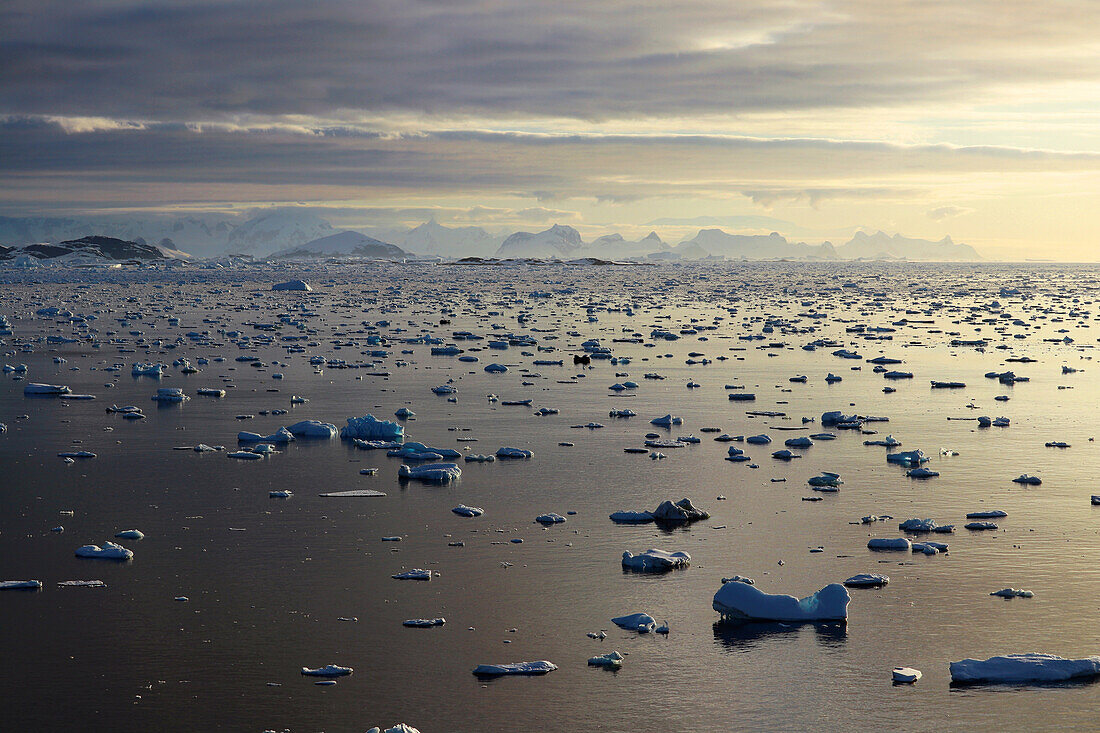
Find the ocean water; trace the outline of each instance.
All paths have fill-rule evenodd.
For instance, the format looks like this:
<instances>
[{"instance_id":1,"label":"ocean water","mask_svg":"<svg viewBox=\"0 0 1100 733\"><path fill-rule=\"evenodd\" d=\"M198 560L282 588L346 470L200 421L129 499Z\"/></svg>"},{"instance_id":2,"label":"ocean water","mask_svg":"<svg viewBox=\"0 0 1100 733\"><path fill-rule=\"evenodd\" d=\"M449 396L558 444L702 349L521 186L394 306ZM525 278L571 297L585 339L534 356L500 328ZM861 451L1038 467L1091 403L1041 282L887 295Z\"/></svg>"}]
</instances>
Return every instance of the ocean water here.
<instances>
[{"instance_id":1,"label":"ocean water","mask_svg":"<svg viewBox=\"0 0 1100 733\"><path fill-rule=\"evenodd\" d=\"M322 265L228 270L1 273L0 313L12 323L2 363L27 365L26 380L0 379L0 580L42 579L41 592L0 591L0 681L3 730L225 730L358 731L403 720L423 731L586 730L620 731L932 729L1094 727L1095 684L952 687L948 662L1030 650L1079 657L1100 653L1100 509L1089 496L1100 492L1096 364L1099 270L1093 266L729 263L651 267ZM173 448L205 443L235 449L239 429L266 434L304 418L336 423L369 413L389 420L400 406L414 410L406 438L479 454L510 445L534 451L530 460L462 464L462 479L446 486L398 481L400 460L338 440L297 440L261 462ZM853 591L846 625L720 625L710 603L724 576L747 575L764 591L802 596L863 571L889 574L885 588ZM868 538L903 536L896 524L914 516L957 525L944 555L870 552ZM685 497L711 512L711 519L676 529L613 524L607 514ZM831 410L889 418L814 444L788 463L770 457L785 439L822 431L821 414ZM915 481L865 442L890 435L930 456L937 478ZM619 556L652 547L691 553L691 568L664 574L624 573ZM81 560L72 551L133 527L145 532L130 563ZM470 673L479 664L546 659L559 668L545 677L481 680ZM660 460L623 452L649 434L701 437ZM668 636L618 630L609 619L640 610L670 624ZM26 382L65 384L95 401L24 397ZM572 364L582 342L597 338L625 363ZM318 687L298 670L333 663L356 669L332 687ZM480 359L468 364L404 341L427 333ZM911 380L885 381L866 360L883 355L902 360ZM965 531L967 511L1007 511L996 532ZM822 470L843 475L839 493L818 495L805 482ZM769 434L771 446L715 442L708 426L733 435ZM628 655L617 673L586 666L587 658L614 650ZM184 387L191 400L162 407L149 398L161 386ZM170 364L163 380L130 377L131 363ZM270 292L271 284L294 276L310 281L313 293ZM916 685L893 686L890 671L901 664L924 671ZM148 418L132 422L104 411L110 404L141 406ZM500 334L529 335L538 346L487 347ZM355 489L386 491L382 498L323 498L319 493ZM415 567L438 573L430 582L396 581L389 576ZM532 521L545 512L577 512L550 529ZM442 628L404 629L403 619L441 617ZM1036 596L1005 601L988 593L1011 585ZM1010 370L1030 380L1009 386L982 375ZM1010 417L1009 428L977 428L978 415ZM204 358L200 373L183 375L173 360ZM670 413L684 418L681 426L656 428L648 420ZM743 386L755 402L729 402L726 385ZM98 457L65 464L58 452L90 450ZM107 588L58 587L72 579L102 579ZM479 519L454 516L458 503L485 508ZM724 461L730 444L745 449L752 463ZM451 381L458 389L453 404L430 388ZM1041 487L1012 483L1023 472L1043 477ZM194 395L203 386L227 388L222 399ZM930 380L965 382L963 389L930 389ZM607 387L629 378L640 387L616 394ZM262 358L264 369L234 361L241 354ZM77 317L34 315L52 305ZM638 417L610 419L607 412L626 407ZM353 366L309 365L311 355ZM483 372L494 361L510 367L504 375ZM858 352L860 360L833 356L840 347ZM295 492L287 501L268 498L278 488ZM563 366L533 366L535 359L565 360ZM506 407L486 395L533 404ZM895 519L861 525L870 513ZM487 338L454 340L464 330Z\"/></svg>"}]
</instances>

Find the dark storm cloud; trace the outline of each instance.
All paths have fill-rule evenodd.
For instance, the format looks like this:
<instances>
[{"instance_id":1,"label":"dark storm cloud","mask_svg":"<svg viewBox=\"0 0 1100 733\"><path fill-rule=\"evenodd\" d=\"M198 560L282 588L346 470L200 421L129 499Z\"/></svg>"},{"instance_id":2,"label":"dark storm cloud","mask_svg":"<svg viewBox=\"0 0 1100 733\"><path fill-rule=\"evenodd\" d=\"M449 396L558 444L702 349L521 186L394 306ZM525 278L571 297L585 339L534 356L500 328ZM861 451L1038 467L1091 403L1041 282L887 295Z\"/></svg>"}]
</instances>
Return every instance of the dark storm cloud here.
<instances>
[{"instance_id":1,"label":"dark storm cloud","mask_svg":"<svg viewBox=\"0 0 1100 733\"><path fill-rule=\"evenodd\" d=\"M968 3L787 0L731 3L726 0L696 0L659 4L621 0L549 3L514 0L427 1L153 0L10 0L0 6L0 112L171 121L212 120L247 114L328 116L341 111L405 111L442 115L575 117L666 116L923 103L964 98L989 88L1038 81L1096 79L1098 70L1094 55L1075 52L1092 41L1099 6L1082 0L1047 3L973 1Z\"/></svg>"}]
</instances>

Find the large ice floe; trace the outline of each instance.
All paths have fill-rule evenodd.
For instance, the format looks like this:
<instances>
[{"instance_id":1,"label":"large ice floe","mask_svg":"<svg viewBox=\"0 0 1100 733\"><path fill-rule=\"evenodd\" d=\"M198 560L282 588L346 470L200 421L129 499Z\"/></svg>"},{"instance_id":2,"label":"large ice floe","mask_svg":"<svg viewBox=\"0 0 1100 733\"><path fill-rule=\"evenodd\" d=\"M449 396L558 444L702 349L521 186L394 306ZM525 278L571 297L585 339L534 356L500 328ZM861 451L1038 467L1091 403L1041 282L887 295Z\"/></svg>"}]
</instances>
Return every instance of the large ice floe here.
<instances>
[{"instance_id":1,"label":"large ice floe","mask_svg":"<svg viewBox=\"0 0 1100 733\"><path fill-rule=\"evenodd\" d=\"M1080 659L1067 659L1055 655L1038 653L1022 653L996 656L983 660L969 658L950 663L951 682L960 684L989 683L1016 684L1060 682L1080 678L1100 677L1100 656L1092 656Z\"/></svg>"},{"instance_id":2,"label":"large ice floe","mask_svg":"<svg viewBox=\"0 0 1100 733\"><path fill-rule=\"evenodd\" d=\"M489 677L511 675L522 675L529 676L546 674L557 669L556 665L548 661L541 661L509 663L505 664L481 664L473 670L473 674L482 677Z\"/></svg>"},{"instance_id":3,"label":"large ice floe","mask_svg":"<svg viewBox=\"0 0 1100 733\"><path fill-rule=\"evenodd\" d=\"M723 622L743 623L748 622L792 622L797 623L835 621L845 621L847 617L847 606L851 598L843 585L833 583L800 600L793 596L780 594L769 594L752 585L736 581L724 583L714 596L712 607L721 615Z\"/></svg>"},{"instance_id":4,"label":"large ice floe","mask_svg":"<svg viewBox=\"0 0 1100 733\"><path fill-rule=\"evenodd\" d=\"M691 558L688 553L680 551L670 553L659 549L650 549L635 555L628 551L624 552L622 556L622 565L625 569L643 572L663 572L673 569L689 567Z\"/></svg>"},{"instance_id":5,"label":"large ice floe","mask_svg":"<svg viewBox=\"0 0 1100 733\"><path fill-rule=\"evenodd\" d=\"M106 541L102 546L98 546L91 544L79 547L75 552L75 556L85 558L119 560L129 560L133 558L134 554L132 551L114 542Z\"/></svg>"},{"instance_id":6,"label":"large ice floe","mask_svg":"<svg viewBox=\"0 0 1100 733\"><path fill-rule=\"evenodd\" d=\"M399 468L398 477L404 479L414 479L431 483L447 483L460 478L462 472L458 465L453 463L431 463L417 466L411 466L404 464Z\"/></svg>"},{"instance_id":7,"label":"large ice floe","mask_svg":"<svg viewBox=\"0 0 1100 733\"><path fill-rule=\"evenodd\" d=\"M611 514L609 518L616 523L631 524L639 524L652 522L671 523L688 523L710 518L710 514L706 511L694 506L690 499L686 497L676 502L669 500L663 501L654 511L618 511Z\"/></svg>"},{"instance_id":8,"label":"large ice floe","mask_svg":"<svg viewBox=\"0 0 1100 733\"><path fill-rule=\"evenodd\" d=\"M38 383L30 383L24 386L24 395L35 396L41 395L50 396L54 396L63 395L71 393L70 387L63 385L54 385Z\"/></svg>"}]
</instances>

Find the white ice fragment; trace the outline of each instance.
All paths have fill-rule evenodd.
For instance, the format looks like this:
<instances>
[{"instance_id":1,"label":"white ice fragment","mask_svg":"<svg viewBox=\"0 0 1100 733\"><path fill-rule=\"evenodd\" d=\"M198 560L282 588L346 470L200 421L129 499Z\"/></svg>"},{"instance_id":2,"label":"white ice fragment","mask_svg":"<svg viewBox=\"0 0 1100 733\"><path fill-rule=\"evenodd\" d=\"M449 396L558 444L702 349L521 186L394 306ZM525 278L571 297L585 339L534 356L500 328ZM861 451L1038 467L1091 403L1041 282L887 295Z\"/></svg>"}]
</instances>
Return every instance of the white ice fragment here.
<instances>
[{"instance_id":1,"label":"white ice fragment","mask_svg":"<svg viewBox=\"0 0 1100 733\"><path fill-rule=\"evenodd\" d=\"M75 551L75 555L79 557L101 559L124 560L129 560L133 558L134 553L118 544L108 541L101 546L91 545L92 544L82 546Z\"/></svg>"}]
</instances>

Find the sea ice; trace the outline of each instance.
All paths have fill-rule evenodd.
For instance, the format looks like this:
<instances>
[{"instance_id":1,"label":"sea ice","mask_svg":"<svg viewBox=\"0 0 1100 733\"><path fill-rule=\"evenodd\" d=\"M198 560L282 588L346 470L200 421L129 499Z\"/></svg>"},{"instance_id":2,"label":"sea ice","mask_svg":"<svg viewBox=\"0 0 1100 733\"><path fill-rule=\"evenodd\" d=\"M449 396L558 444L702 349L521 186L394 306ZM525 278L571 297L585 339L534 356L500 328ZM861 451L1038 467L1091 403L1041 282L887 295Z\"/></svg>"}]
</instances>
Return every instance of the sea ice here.
<instances>
[{"instance_id":1,"label":"sea ice","mask_svg":"<svg viewBox=\"0 0 1100 733\"><path fill-rule=\"evenodd\" d=\"M1038 653L1024 653L990 657L984 661L970 658L950 663L951 680L956 683L1000 683L1011 684L1060 682L1076 678L1094 677L1100 675L1100 656L1092 656L1080 659L1067 659L1054 655Z\"/></svg>"},{"instance_id":2,"label":"sea ice","mask_svg":"<svg viewBox=\"0 0 1100 733\"><path fill-rule=\"evenodd\" d=\"M632 570L644 572L660 572L676 568L685 568L689 566L691 558L688 553L680 551L671 553L658 549L650 549L636 555L627 551L623 553L622 560L623 567Z\"/></svg>"}]
</instances>

